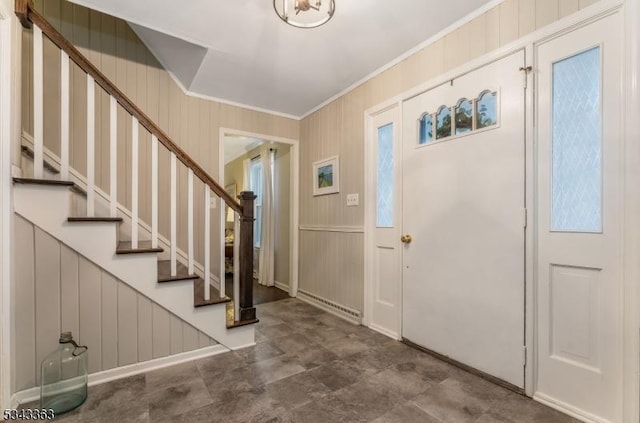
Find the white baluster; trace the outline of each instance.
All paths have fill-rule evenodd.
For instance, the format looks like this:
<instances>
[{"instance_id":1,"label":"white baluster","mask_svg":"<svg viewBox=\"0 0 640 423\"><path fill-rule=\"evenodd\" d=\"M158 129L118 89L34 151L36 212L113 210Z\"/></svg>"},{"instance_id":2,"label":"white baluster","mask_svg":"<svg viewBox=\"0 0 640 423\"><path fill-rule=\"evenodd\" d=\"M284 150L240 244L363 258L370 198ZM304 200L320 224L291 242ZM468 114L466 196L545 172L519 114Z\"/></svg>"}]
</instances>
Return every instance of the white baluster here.
<instances>
[{"instance_id":1,"label":"white baluster","mask_svg":"<svg viewBox=\"0 0 640 423\"><path fill-rule=\"evenodd\" d=\"M234 212L234 223L233 256L233 293L235 312L234 316L235 320L239 319L240 310L239 307L240 291L239 282L240 278L239 271L240 271L239 256L240 246L239 248L240 230L240 222L239 215Z\"/></svg>"},{"instance_id":2,"label":"white baluster","mask_svg":"<svg viewBox=\"0 0 640 423\"><path fill-rule=\"evenodd\" d=\"M193 175L194 176L192 169L189 169L188 174L188 273L193 275L194 271L194 233L193 229L194 209Z\"/></svg>"},{"instance_id":3,"label":"white baluster","mask_svg":"<svg viewBox=\"0 0 640 423\"><path fill-rule=\"evenodd\" d=\"M87 74L87 160L86 170L87 174L87 216L91 217L95 216L95 85L93 77Z\"/></svg>"},{"instance_id":4,"label":"white baluster","mask_svg":"<svg viewBox=\"0 0 640 423\"><path fill-rule=\"evenodd\" d=\"M33 24L33 85L34 107L33 115L34 115L33 127L34 147L34 178L39 179L43 179L43 113L44 115L43 104L43 37L41 29Z\"/></svg>"},{"instance_id":5,"label":"white baluster","mask_svg":"<svg viewBox=\"0 0 640 423\"><path fill-rule=\"evenodd\" d=\"M151 230L152 247L157 249L158 245L158 140L156 136L152 135L151 143L152 179L152 186L151 199L152 205Z\"/></svg>"},{"instance_id":6,"label":"white baluster","mask_svg":"<svg viewBox=\"0 0 640 423\"><path fill-rule=\"evenodd\" d=\"M117 217L117 101L112 95L110 98L110 213L111 217Z\"/></svg>"},{"instance_id":7,"label":"white baluster","mask_svg":"<svg viewBox=\"0 0 640 423\"><path fill-rule=\"evenodd\" d=\"M131 249L138 249L138 224L139 220L138 211L138 182L139 160L139 127L138 120L132 116L131 124L132 138L131 174L131 244Z\"/></svg>"},{"instance_id":8,"label":"white baluster","mask_svg":"<svg viewBox=\"0 0 640 423\"><path fill-rule=\"evenodd\" d=\"M170 173L171 173L170 179L171 205L170 240L171 243L170 248L170 255L171 275L174 276L177 274L177 180L177 159L175 154L171 153Z\"/></svg>"},{"instance_id":9,"label":"white baluster","mask_svg":"<svg viewBox=\"0 0 640 423\"><path fill-rule=\"evenodd\" d=\"M61 144L60 153L61 163L60 180L69 180L69 144L70 114L70 85L69 56L61 49L61 107L60 138Z\"/></svg>"},{"instance_id":10,"label":"white baluster","mask_svg":"<svg viewBox=\"0 0 640 423\"><path fill-rule=\"evenodd\" d=\"M204 273L203 277L204 281L204 298L207 302L210 298L210 206L211 198L209 186L205 185L205 198L204 205L205 209L204 218Z\"/></svg>"}]
</instances>

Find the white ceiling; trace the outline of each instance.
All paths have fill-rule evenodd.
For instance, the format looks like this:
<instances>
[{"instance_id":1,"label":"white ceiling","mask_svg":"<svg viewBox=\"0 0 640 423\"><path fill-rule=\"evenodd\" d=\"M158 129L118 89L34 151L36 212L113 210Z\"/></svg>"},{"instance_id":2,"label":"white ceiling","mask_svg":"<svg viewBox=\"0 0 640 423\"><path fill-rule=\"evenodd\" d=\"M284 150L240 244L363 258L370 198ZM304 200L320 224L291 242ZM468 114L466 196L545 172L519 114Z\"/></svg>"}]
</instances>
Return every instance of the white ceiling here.
<instances>
[{"instance_id":1,"label":"white ceiling","mask_svg":"<svg viewBox=\"0 0 640 423\"><path fill-rule=\"evenodd\" d=\"M187 91L252 107L299 117L434 35L478 9L499 0L337 0L335 15L326 25L312 29L294 28L282 22L274 12L272 0L193 0L177 2L173 0L70 0L76 3L125 19L166 68L173 73Z\"/></svg>"},{"instance_id":2,"label":"white ceiling","mask_svg":"<svg viewBox=\"0 0 640 423\"><path fill-rule=\"evenodd\" d=\"M224 142L224 161L225 165L249 152L262 144L265 140L250 137L229 135L225 135Z\"/></svg>"}]
</instances>

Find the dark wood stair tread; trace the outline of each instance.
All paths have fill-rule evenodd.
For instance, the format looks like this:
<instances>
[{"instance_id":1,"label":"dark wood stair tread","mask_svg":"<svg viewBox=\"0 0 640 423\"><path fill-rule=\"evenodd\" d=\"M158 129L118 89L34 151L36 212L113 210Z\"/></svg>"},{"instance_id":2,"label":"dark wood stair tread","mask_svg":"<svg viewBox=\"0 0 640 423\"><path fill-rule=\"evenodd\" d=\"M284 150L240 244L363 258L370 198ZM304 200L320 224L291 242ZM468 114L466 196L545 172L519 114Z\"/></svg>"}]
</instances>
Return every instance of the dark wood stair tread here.
<instances>
[{"instance_id":1,"label":"dark wood stair tread","mask_svg":"<svg viewBox=\"0 0 640 423\"><path fill-rule=\"evenodd\" d=\"M253 320L240 321L236 321L232 323L227 323L226 327L227 329L231 329L245 326L257 323L259 322L259 319L251 319Z\"/></svg>"},{"instance_id":2,"label":"dark wood stair tread","mask_svg":"<svg viewBox=\"0 0 640 423\"><path fill-rule=\"evenodd\" d=\"M171 260L162 260L158 262L158 283L164 283L174 281L179 281L196 279L199 277L195 274L189 274L188 267L177 261L177 271L175 276L171 275Z\"/></svg>"},{"instance_id":3,"label":"dark wood stair tread","mask_svg":"<svg viewBox=\"0 0 640 423\"><path fill-rule=\"evenodd\" d=\"M161 247L152 248L151 241L138 241L138 249L132 249L131 242L128 241L124 242L120 242L117 247L116 254L130 254L153 253L157 253L165 251Z\"/></svg>"},{"instance_id":4,"label":"dark wood stair tread","mask_svg":"<svg viewBox=\"0 0 640 423\"><path fill-rule=\"evenodd\" d=\"M46 157L43 157L43 164L44 168L50 172L56 174L60 174L59 170L46 160ZM29 146L25 145L22 145L21 148L22 153L26 156L33 160L34 158L34 153L33 149Z\"/></svg>"},{"instance_id":5,"label":"dark wood stair tread","mask_svg":"<svg viewBox=\"0 0 640 423\"><path fill-rule=\"evenodd\" d=\"M221 298L218 290L214 286L210 286L210 298L207 302L204 298L204 283L203 279L199 278L194 281L194 307L200 307L217 304L226 303L232 300L227 297Z\"/></svg>"},{"instance_id":6,"label":"dark wood stair tread","mask_svg":"<svg viewBox=\"0 0 640 423\"><path fill-rule=\"evenodd\" d=\"M18 184L33 185L37 185L60 186L67 186L71 187L75 185L74 182L69 181L53 180L46 179L24 178L14 177L13 182Z\"/></svg>"},{"instance_id":7,"label":"dark wood stair tread","mask_svg":"<svg viewBox=\"0 0 640 423\"><path fill-rule=\"evenodd\" d=\"M118 217L92 217L78 216L68 217L68 222L122 222L123 220L122 218Z\"/></svg>"}]
</instances>

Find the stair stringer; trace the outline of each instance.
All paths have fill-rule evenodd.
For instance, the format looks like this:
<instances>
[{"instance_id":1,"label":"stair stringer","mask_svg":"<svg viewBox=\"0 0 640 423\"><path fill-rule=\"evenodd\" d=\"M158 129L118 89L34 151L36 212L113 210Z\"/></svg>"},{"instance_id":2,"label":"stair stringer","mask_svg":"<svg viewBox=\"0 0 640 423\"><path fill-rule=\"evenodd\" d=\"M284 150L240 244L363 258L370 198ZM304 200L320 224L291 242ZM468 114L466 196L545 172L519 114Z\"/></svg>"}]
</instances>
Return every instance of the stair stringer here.
<instances>
[{"instance_id":1,"label":"stair stringer","mask_svg":"<svg viewBox=\"0 0 640 423\"><path fill-rule=\"evenodd\" d=\"M153 301L226 347L234 350L256 344L253 325L239 327L229 330L226 326L226 304L220 304L197 308L194 308L193 281L184 281L161 284L157 283L157 255L152 253L121 255L115 254L117 239L117 222L67 222L71 192L68 187L59 186L29 185L15 184L14 189L14 208L15 212L45 231Z\"/></svg>"}]
</instances>

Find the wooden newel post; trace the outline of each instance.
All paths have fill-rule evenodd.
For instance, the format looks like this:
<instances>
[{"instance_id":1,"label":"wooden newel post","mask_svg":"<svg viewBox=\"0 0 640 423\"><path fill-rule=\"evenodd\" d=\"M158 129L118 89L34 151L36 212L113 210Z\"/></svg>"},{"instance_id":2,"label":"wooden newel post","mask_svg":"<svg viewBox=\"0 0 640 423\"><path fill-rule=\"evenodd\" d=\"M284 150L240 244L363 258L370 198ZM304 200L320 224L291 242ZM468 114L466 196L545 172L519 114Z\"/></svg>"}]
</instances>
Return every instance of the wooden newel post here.
<instances>
[{"instance_id":1,"label":"wooden newel post","mask_svg":"<svg viewBox=\"0 0 640 423\"><path fill-rule=\"evenodd\" d=\"M15 0L15 5L14 3L15 12L21 23L24 28L31 28L32 25L28 17L28 12L30 5L30 0Z\"/></svg>"},{"instance_id":2,"label":"wooden newel post","mask_svg":"<svg viewBox=\"0 0 640 423\"><path fill-rule=\"evenodd\" d=\"M239 281L240 297L239 301L240 311L240 315L235 318L239 321L256 320L256 311L253 305L253 288L254 246L254 201L257 197L252 191L242 191L238 197L242 208L242 212L240 218L240 241L239 250L240 274Z\"/></svg>"}]
</instances>

